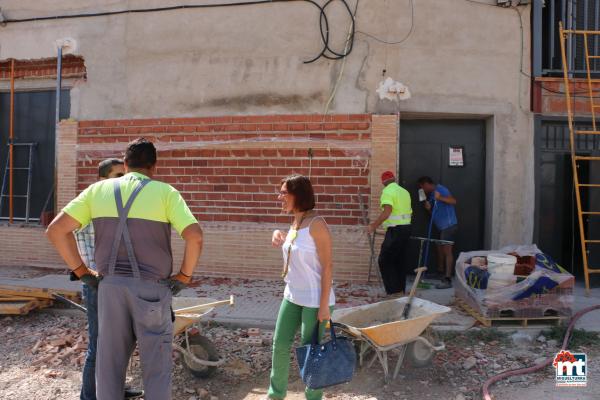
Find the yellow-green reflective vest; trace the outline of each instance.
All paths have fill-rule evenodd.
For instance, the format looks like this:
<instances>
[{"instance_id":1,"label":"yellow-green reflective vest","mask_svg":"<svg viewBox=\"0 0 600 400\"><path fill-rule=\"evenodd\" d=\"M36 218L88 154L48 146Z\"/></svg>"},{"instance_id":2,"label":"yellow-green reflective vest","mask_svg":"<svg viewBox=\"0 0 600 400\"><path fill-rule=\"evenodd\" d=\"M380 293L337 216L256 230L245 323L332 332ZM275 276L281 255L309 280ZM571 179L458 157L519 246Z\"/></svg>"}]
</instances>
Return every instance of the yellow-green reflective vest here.
<instances>
[{"instance_id":1,"label":"yellow-green reflective vest","mask_svg":"<svg viewBox=\"0 0 600 400\"><path fill-rule=\"evenodd\" d=\"M405 189L398 185L398 184L394 182L387 185L383 190L380 202L382 209L384 205L388 205L392 206L392 212L388 219L383 222L383 226L386 228L399 225L407 225L411 224L412 211L410 193Z\"/></svg>"}]
</instances>

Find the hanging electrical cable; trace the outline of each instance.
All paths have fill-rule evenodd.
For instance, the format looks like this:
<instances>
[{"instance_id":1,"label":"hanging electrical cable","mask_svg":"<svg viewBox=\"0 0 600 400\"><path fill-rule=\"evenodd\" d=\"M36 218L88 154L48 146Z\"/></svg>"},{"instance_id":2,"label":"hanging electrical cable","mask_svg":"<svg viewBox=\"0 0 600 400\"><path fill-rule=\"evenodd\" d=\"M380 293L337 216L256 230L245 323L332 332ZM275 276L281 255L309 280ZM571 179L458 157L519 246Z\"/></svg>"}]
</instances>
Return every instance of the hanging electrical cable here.
<instances>
[{"instance_id":1,"label":"hanging electrical cable","mask_svg":"<svg viewBox=\"0 0 600 400\"><path fill-rule=\"evenodd\" d=\"M180 5L163 7L130 9L90 13L68 14L50 16L23 18L19 19L15 18L5 18L2 22L3 27L8 24L42 21L96 17L144 13L163 12L187 9L214 8L245 6L260 5L278 3L300 2L309 3L319 9L319 24L320 34L323 46L318 55L304 62L306 64L312 63L321 58L333 60L339 60L348 56L352 51L354 42L355 30L355 15L348 4L347 0L327 0L323 6L312 0L258 0L254 1L245 1L228 3L212 4L196 4ZM341 2L351 21L351 33L345 43L343 51L339 52L333 49L330 43L330 27L329 20L326 13L326 9L335 2Z\"/></svg>"},{"instance_id":2,"label":"hanging electrical cable","mask_svg":"<svg viewBox=\"0 0 600 400\"><path fill-rule=\"evenodd\" d=\"M362 31L356 31L356 34L360 34L372 39L378 42L389 45L398 45L403 43L408 40L414 31L415 26L414 21L415 17L415 13L414 0L409 0L410 5L411 9L411 19L409 31L407 33L403 38L396 41L390 41L382 39L372 34Z\"/></svg>"},{"instance_id":3,"label":"hanging electrical cable","mask_svg":"<svg viewBox=\"0 0 600 400\"><path fill-rule=\"evenodd\" d=\"M337 78L333 88L327 101L324 108L323 115L324 119L327 114L328 114L330 106L334 99L341 81L345 69L346 59L344 56L341 66L340 71ZM351 25L349 28L347 39L346 38L345 53L349 54L350 48L353 42L354 33L355 29L355 18L359 4L359 0L356 0L354 12Z\"/></svg>"}]
</instances>

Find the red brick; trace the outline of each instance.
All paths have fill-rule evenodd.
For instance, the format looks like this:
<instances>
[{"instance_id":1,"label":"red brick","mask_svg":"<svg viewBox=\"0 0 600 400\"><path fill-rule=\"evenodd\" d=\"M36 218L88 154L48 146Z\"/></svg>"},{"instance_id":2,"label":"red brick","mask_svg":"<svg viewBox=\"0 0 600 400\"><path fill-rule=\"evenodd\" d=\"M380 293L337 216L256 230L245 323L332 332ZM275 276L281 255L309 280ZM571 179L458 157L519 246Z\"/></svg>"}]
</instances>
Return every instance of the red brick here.
<instances>
[{"instance_id":1,"label":"red brick","mask_svg":"<svg viewBox=\"0 0 600 400\"><path fill-rule=\"evenodd\" d=\"M258 126L255 124L243 124L241 128L241 130L246 131L254 131L258 130Z\"/></svg>"},{"instance_id":2,"label":"red brick","mask_svg":"<svg viewBox=\"0 0 600 400\"><path fill-rule=\"evenodd\" d=\"M316 131L324 129L323 128L323 124L321 123L307 123L306 126L306 130L312 130Z\"/></svg>"},{"instance_id":3,"label":"red brick","mask_svg":"<svg viewBox=\"0 0 600 400\"><path fill-rule=\"evenodd\" d=\"M323 129L327 131L330 130L336 130L340 129L340 124L336 123L326 123L324 124L323 125Z\"/></svg>"},{"instance_id":4,"label":"red brick","mask_svg":"<svg viewBox=\"0 0 600 400\"><path fill-rule=\"evenodd\" d=\"M369 114L356 114L352 115L353 114L349 115L349 120L352 121L371 121L371 115Z\"/></svg>"},{"instance_id":5,"label":"red brick","mask_svg":"<svg viewBox=\"0 0 600 400\"><path fill-rule=\"evenodd\" d=\"M229 125L225 125L224 128L225 131L240 131L241 129L241 125L239 124L227 124Z\"/></svg>"},{"instance_id":6,"label":"red brick","mask_svg":"<svg viewBox=\"0 0 600 400\"><path fill-rule=\"evenodd\" d=\"M272 125L273 131L288 131L288 124L274 124Z\"/></svg>"},{"instance_id":7,"label":"red brick","mask_svg":"<svg viewBox=\"0 0 600 400\"><path fill-rule=\"evenodd\" d=\"M289 124L288 129L290 131L304 131L306 128L305 124L299 123L291 123L293 124Z\"/></svg>"},{"instance_id":8,"label":"red brick","mask_svg":"<svg viewBox=\"0 0 600 400\"><path fill-rule=\"evenodd\" d=\"M336 122L345 122L349 120L349 115L345 115L341 114L342 115L332 115L331 117L331 121Z\"/></svg>"}]
</instances>

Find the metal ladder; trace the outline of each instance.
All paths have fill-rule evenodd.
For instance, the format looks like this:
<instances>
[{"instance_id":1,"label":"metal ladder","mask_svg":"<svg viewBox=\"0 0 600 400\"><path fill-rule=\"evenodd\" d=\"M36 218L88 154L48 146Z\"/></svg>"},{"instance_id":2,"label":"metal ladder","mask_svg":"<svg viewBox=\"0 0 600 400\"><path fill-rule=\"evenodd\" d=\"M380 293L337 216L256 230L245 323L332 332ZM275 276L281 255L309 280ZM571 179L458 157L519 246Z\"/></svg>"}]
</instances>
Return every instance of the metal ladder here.
<instances>
[{"instance_id":1,"label":"metal ladder","mask_svg":"<svg viewBox=\"0 0 600 400\"><path fill-rule=\"evenodd\" d=\"M579 169L585 162L591 168L593 162L600 163L600 156L584 153L576 147L580 138L600 137L600 131L597 126L596 116L600 111L600 103L594 101L594 94L593 83L600 83L600 79L592 79L592 69L591 64L600 61L600 55L590 55L588 41L589 37L595 40L600 39L600 31L580 30L572 29L564 30L561 22L559 24L561 50L564 78L564 90L566 98L568 118L568 123L570 134L570 146L573 180L575 191L579 228L586 292L589 296L590 284L590 274L600 274L600 266L590 269L589 262L589 256L595 245L595 251L600 251L600 238L592 239L586 233L593 218L595 223L600 223L600 209L594 210L583 209L582 202L582 190L600 190L600 182L581 182L582 178L579 173ZM574 113L571 101L571 90L576 90L573 80L573 71L570 70L567 62L565 40L572 40L575 36L583 37L585 62L586 66L587 94L590 105L590 110L592 118L592 130L581 130L574 127ZM600 166L599 163L593 166Z\"/></svg>"},{"instance_id":2,"label":"metal ladder","mask_svg":"<svg viewBox=\"0 0 600 400\"><path fill-rule=\"evenodd\" d=\"M27 167L12 167L13 172L18 170L27 171L27 190L26 194L21 194L17 195L13 194L12 198L25 198L26 200L25 218L14 218L12 219L24 220L25 223L29 223L30 219L29 217L30 213L31 193L32 174L33 168L33 151L37 146L37 142L21 143L12 142L12 147L28 147L28 158ZM4 203L4 199L10 197L10 194L5 193L7 184L9 179L10 165L10 154L6 160L6 164L0 194L0 212L2 211L2 207ZM11 144L10 143L6 145L9 147L9 155L10 153L10 148ZM14 157L15 149L13 149L13 159Z\"/></svg>"}]
</instances>

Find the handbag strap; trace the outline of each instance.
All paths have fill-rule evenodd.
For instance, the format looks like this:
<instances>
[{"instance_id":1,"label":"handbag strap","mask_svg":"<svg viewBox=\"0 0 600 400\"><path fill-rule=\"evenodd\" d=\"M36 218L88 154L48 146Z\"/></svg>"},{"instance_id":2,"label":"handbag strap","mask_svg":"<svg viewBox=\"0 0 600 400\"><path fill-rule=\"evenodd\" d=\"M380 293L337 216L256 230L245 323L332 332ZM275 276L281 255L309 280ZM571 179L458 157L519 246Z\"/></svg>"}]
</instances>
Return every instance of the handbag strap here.
<instances>
[{"instance_id":1,"label":"handbag strap","mask_svg":"<svg viewBox=\"0 0 600 400\"><path fill-rule=\"evenodd\" d=\"M335 349L337 341L334 328L336 324L332 322L331 318L329 321L330 327L330 333L334 349ZM321 322L322 321L318 321L312 338L312 344L316 346L320 344L318 338L318 334ZM327 322L322 322L325 323Z\"/></svg>"}]
</instances>

